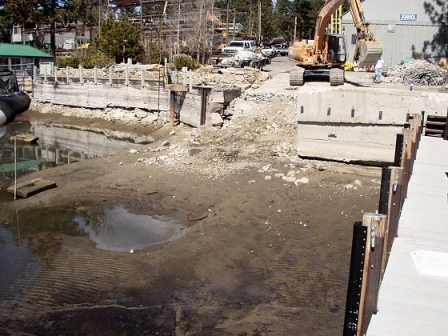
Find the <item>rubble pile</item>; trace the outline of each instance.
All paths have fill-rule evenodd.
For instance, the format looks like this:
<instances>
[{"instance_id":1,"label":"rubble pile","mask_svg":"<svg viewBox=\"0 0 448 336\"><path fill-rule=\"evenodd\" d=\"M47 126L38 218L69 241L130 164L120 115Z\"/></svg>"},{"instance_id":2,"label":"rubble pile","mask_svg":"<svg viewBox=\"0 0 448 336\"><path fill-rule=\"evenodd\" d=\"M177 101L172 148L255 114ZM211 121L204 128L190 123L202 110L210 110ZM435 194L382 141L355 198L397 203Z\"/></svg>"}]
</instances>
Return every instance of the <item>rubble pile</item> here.
<instances>
[{"instance_id":1,"label":"rubble pile","mask_svg":"<svg viewBox=\"0 0 448 336\"><path fill-rule=\"evenodd\" d=\"M432 64L425 60L416 60L409 63L398 65L387 70L384 74L383 82L388 83L395 83L409 85L409 84L431 86L439 86L448 84L448 72L439 66L434 64Z\"/></svg>"}]
</instances>

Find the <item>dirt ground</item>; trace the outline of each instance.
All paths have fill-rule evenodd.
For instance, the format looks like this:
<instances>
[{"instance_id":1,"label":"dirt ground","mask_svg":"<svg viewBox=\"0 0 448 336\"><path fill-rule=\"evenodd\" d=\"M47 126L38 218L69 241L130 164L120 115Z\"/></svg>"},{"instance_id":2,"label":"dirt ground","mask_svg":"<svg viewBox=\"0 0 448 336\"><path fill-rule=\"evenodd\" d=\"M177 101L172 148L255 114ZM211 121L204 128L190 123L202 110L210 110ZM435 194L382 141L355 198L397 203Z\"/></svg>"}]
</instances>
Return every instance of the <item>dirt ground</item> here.
<instances>
[{"instance_id":1,"label":"dirt ground","mask_svg":"<svg viewBox=\"0 0 448 336\"><path fill-rule=\"evenodd\" d=\"M48 209L61 213L95 207L101 204L120 204L132 213L151 215L168 215L189 228L187 234L181 238L128 253L98 249L88 237L42 234L39 254L44 267L22 293L0 302L0 335L337 335L342 334L350 258L353 223L362 220L363 212L374 212L377 208L381 176L379 168L352 166L336 163L301 160L295 153L296 146L294 96L283 91L265 96L254 90L233 105L234 118L222 128L205 127L195 130L185 125L165 126L157 131L137 125L110 124L102 120L78 119L27 111L18 119L78 127L93 127L153 136L156 141L150 145L134 146L117 154L35 172L25 179L42 178L56 182L58 187L11 203L11 209L27 214L31 219ZM209 217L195 221L190 220L210 213Z\"/></svg>"}]
</instances>

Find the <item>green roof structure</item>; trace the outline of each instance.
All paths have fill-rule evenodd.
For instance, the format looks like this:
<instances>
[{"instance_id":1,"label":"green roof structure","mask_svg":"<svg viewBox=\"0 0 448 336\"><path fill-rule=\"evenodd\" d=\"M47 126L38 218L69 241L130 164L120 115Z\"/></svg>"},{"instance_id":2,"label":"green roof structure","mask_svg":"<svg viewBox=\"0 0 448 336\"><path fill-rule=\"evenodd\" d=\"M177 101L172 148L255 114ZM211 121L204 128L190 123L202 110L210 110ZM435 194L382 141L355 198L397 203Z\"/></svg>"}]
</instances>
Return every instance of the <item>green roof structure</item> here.
<instances>
[{"instance_id":1,"label":"green roof structure","mask_svg":"<svg viewBox=\"0 0 448 336\"><path fill-rule=\"evenodd\" d=\"M28 45L24 44L4 43L0 43L0 57L20 57L43 58L53 58L52 56L46 53Z\"/></svg>"}]
</instances>

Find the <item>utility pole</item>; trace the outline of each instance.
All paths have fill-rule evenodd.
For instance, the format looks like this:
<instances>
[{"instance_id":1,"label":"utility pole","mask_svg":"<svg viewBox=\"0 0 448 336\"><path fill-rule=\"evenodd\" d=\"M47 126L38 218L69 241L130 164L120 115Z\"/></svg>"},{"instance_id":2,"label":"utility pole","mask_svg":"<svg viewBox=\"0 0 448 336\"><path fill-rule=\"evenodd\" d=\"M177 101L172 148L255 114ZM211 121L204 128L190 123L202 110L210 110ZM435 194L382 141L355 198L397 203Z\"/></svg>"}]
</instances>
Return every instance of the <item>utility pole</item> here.
<instances>
[{"instance_id":1,"label":"utility pole","mask_svg":"<svg viewBox=\"0 0 448 336\"><path fill-rule=\"evenodd\" d=\"M178 5L178 14L177 31L177 52L175 53L179 53L180 51L180 14L181 4L181 0L179 0Z\"/></svg>"},{"instance_id":2,"label":"utility pole","mask_svg":"<svg viewBox=\"0 0 448 336\"><path fill-rule=\"evenodd\" d=\"M233 11L233 40L235 40L236 28L236 9L234 6Z\"/></svg>"},{"instance_id":3,"label":"utility pole","mask_svg":"<svg viewBox=\"0 0 448 336\"><path fill-rule=\"evenodd\" d=\"M258 0L258 22L259 20L258 25L258 43L261 43L261 0Z\"/></svg>"},{"instance_id":4,"label":"utility pole","mask_svg":"<svg viewBox=\"0 0 448 336\"><path fill-rule=\"evenodd\" d=\"M226 46L228 43L228 39L229 29L228 30L229 24L229 12L230 0L227 0L226 17L226 37L225 42Z\"/></svg>"},{"instance_id":5,"label":"utility pole","mask_svg":"<svg viewBox=\"0 0 448 336\"><path fill-rule=\"evenodd\" d=\"M295 43L296 39L297 22L297 17L295 17L294 24L294 33L293 44Z\"/></svg>"}]
</instances>

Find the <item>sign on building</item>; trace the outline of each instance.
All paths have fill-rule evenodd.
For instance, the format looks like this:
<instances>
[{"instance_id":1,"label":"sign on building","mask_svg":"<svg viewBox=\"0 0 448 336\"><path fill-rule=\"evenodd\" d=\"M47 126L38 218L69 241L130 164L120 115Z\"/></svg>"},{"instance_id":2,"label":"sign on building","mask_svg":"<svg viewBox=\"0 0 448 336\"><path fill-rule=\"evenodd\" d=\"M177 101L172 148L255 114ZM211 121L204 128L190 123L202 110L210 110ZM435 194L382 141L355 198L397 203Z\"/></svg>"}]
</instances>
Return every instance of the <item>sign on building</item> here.
<instances>
[{"instance_id":1,"label":"sign on building","mask_svg":"<svg viewBox=\"0 0 448 336\"><path fill-rule=\"evenodd\" d=\"M417 14L403 13L401 13L400 16L400 21L417 21Z\"/></svg>"}]
</instances>

